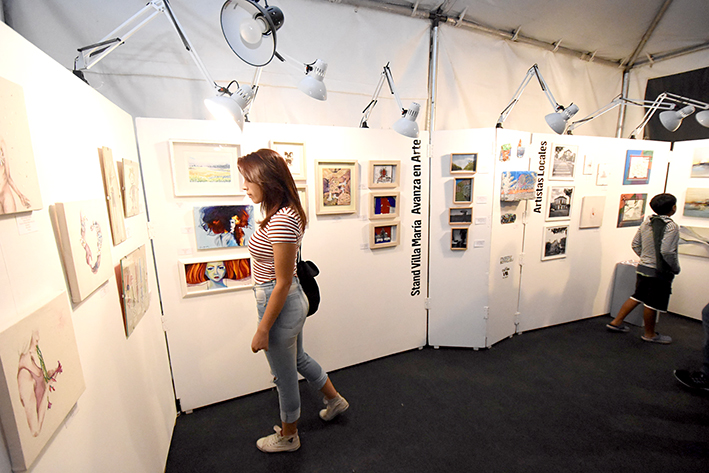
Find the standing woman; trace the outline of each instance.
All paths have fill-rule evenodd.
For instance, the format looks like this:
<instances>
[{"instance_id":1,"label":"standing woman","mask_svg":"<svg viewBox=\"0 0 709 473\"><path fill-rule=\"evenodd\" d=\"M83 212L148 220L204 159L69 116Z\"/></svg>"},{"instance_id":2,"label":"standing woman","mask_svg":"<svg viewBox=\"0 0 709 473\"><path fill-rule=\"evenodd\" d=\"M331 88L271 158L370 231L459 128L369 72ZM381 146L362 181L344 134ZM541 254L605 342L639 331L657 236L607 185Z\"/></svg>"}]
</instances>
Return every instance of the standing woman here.
<instances>
[{"instance_id":1,"label":"standing woman","mask_svg":"<svg viewBox=\"0 0 709 473\"><path fill-rule=\"evenodd\" d=\"M251 346L253 353L264 350L278 391L282 427L274 426L276 433L258 440L257 447L264 452L294 451L301 447L296 425L300 415L299 373L313 386L324 394L326 407L318 415L327 422L347 409L350 405L336 390L323 368L303 350L303 328L308 309L308 303L296 275L296 257L304 232L306 217L299 199L296 186L285 161L277 152L269 149L263 149L238 158L238 167L245 180L244 189L254 203L260 203L263 219L249 241L249 251L251 255L259 322Z\"/></svg>"}]
</instances>

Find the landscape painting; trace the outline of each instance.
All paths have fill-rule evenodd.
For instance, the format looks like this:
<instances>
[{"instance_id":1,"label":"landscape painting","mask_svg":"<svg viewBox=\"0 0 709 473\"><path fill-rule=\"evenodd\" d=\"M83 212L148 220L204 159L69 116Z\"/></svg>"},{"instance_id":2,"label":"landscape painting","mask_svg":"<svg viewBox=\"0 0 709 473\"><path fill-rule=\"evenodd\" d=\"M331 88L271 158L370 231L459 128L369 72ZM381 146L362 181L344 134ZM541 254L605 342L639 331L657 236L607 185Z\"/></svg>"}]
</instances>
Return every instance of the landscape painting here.
<instances>
[{"instance_id":1,"label":"landscape painting","mask_svg":"<svg viewBox=\"0 0 709 473\"><path fill-rule=\"evenodd\" d=\"M453 153L451 156L451 160L450 173L476 173L477 167L478 153L472 153L462 154Z\"/></svg>"},{"instance_id":2,"label":"landscape painting","mask_svg":"<svg viewBox=\"0 0 709 473\"><path fill-rule=\"evenodd\" d=\"M696 148L694 151L691 171L690 178L709 178L709 146L704 148Z\"/></svg>"},{"instance_id":3,"label":"landscape painting","mask_svg":"<svg viewBox=\"0 0 709 473\"><path fill-rule=\"evenodd\" d=\"M683 215L688 217L709 218L709 188L690 188L686 191Z\"/></svg>"},{"instance_id":4,"label":"landscape painting","mask_svg":"<svg viewBox=\"0 0 709 473\"><path fill-rule=\"evenodd\" d=\"M190 142L173 140L169 142L173 177L174 196L227 196L244 194L241 184L241 178L236 165L240 150L239 145L233 144L201 142Z\"/></svg>"}]
</instances>

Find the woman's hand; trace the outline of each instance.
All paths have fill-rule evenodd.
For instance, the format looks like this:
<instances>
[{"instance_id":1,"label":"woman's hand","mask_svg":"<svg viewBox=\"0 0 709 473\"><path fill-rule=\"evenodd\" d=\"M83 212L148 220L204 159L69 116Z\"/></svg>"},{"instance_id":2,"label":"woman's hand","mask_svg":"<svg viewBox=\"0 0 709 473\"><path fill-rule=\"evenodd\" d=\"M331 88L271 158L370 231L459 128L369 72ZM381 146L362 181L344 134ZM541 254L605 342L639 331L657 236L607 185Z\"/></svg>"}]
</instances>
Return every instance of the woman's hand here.
<instances>
[{"instance_id":1,"label":"woman's hand","mask_svg":"<svg viewBox=\"0 0 709 473\"><path fill-rule=\"evenodd\" d=\"M268 351L269 337L268 332L257 330L252 340L251 347L253 353L257 353L260 350Z\"/></svg>"}]
</instances>

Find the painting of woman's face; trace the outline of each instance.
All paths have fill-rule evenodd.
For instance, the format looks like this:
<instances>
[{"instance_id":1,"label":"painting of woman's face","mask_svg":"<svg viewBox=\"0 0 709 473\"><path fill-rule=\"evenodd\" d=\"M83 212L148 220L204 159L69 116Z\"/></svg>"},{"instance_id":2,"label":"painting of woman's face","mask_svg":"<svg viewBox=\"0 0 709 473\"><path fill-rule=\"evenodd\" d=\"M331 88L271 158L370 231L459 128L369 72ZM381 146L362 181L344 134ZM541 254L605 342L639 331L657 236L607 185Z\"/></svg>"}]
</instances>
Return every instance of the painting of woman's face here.
<instances>
[{"instance_id":1,"label":"painting of woman's face","mask_svg":"<svg viewBox=\"0 0 709 473\"><path fill-rule=\"evenodd\" d=\"M226 273L226 268L222 260L217 262L209 262L206 267L205 274L207 278L215 282L221 281L224 277Z\"/></svg>"}]
</instances>

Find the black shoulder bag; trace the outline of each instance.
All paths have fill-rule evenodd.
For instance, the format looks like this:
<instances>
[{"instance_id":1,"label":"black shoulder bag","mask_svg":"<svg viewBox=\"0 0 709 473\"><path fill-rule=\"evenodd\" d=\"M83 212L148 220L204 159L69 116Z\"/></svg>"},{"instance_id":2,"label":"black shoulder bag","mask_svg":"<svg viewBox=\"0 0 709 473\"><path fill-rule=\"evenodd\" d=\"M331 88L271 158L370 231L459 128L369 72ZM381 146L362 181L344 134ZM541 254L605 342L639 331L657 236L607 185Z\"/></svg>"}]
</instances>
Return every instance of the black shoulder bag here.
<instances>
[{"instance_id":1,"label":"black shoulder bag","mask_svg":"<svg viewBox=\"0 0 709 473\"><path fill-rule=\"evenodd\" d=\"M309 303L309 307L307 316L314 314L318 309L320 301L320 292L315 278L319 273L318 267L311 261L305 261L301 259L301 251L299 247L297 258L297 265L296 272L302 288Z\"/></svg>"}]
</instances>

